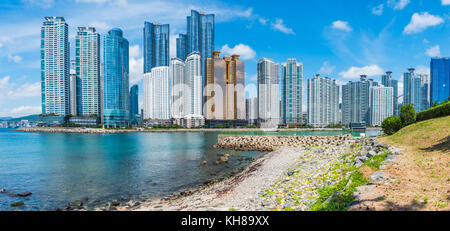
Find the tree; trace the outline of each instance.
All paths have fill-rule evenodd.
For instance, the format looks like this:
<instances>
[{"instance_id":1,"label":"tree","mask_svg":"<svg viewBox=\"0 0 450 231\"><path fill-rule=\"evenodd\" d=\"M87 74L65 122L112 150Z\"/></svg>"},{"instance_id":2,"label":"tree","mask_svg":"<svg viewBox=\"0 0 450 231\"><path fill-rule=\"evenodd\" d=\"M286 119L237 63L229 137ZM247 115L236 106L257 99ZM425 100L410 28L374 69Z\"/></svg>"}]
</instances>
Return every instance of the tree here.
<instances>
[{"instance_id":1,"label":"tree","mask_svg":"<svg viewBox=\"0 0 450 231\"><path fill-rule=\"evenodd\" d=\"M435 107L439 105L438 104L437 101L433 101L435 102L432 102L431 107Z\"/></svg>"},{"instance_id":2,"label":"tree","mask_svg":"<svg viewBox=\"0 0 450 231\"><path fill-rule=\"evenodd\" d=\"M404 127L409 125L415 122L416 120L416 114L415 110L411 104L406 105L402 106L400 114L400 117L402 122L402 126Z\"/></svg>"},{"instance_id":3,"label":"tree","mask_svg":"<svg viewBox=\"0 0 450 231\"><path fill-rule=\"evenodd\" d=\"M382 126L383 132L387 135L391 135L398 131L402 128L402 121L400 117L396 116L392 116L387 118L382 122Z\"/></svg>"}]
</instances>

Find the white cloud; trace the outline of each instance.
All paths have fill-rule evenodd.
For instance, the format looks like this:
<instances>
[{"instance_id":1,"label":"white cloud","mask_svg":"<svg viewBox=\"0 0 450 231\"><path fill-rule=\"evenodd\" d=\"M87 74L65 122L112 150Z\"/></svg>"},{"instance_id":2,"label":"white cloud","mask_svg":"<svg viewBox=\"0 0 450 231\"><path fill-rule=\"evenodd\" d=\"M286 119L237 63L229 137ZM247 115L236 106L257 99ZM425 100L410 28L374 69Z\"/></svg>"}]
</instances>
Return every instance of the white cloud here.
<instances>
[{"instance_id":1,"label":"white cloud","mask_svg":"<svg viewBox=\"0 0 450 231\"><path fill-rule=\"evenodd\" d=\"M9 62L20 63L22 61L22 57L20 56L14 56L10 54L8 54L8 60Z\"/></svg>"},{"instance_id":2,"label":"white cloud","mask_svg":"<svg viewBox=\"0 0 450 231\"><path fill-rule=\"evenodd\" d=\"M261 17L261 18L258 19L261 24L266 25L268 21L268 19L266 19Z\"/></svg>"},{"instance_id":3,"label":"white cloud","mask_svg":"<svg viewBox=\"0 0 450 231\"><path fill-rule=\"evenodd\" d=\"M40 82L30 83L25 83L17 87L12 83L9 81L11 80L10 76L6 76L0 79L0 101L4 100L13 99L19 99L29 97L36 97L40 95L40 90L41 84Z\"/></svg>"},{"instance_id":4,"label":"white cloud","mask_svg":"<svg viewBox=\"0 0 450 231\"><path fill-rule=\"evenodd\" d=\"M450 5L450 0L442 0L442 5Z\"/></svg>"},{"instance_id":5,"label":"white cloud","mask_svg":"<svg viewBox=\"0 0 450 231\"><path fill-rule=\"evenodd\" d=\"M377 15L382 15L383 13L384 4L380 4L380 5L373 8L372 9L372 14Z\"/></svg>"},{"instance_id":6,"label":"white cloud","mask_svg":"<svg viewBox=\"0 0 450 231\"><path fill-rule=\"evenodd\" d=\"M21 106L19 107L18 107L11 109L7 115L9 116L16 117L20 117L34 114L38 114L41 113L41 106Z\"/></svg>"},{"instance_id":7,"label":"white cloud","mask_svg":"<svg viewBox=\"0 0 450 231\"><path fill-rule=\"evenodd\" d=\"M143 79L143 57L139 58L130 58L129 64L130 68L130 86L138 83Z\"/></svg>"},{"instance_id":8,"label":"white cloud","mask_svg":"<svg viewBox=\"0 0 450 231\"><path fill-rule=\"evenodd\" d=\"M335 29L341 30L349 32L353 30L352 29L349 25L349 23L345 21L337 20L332 23L332 28Z\"/></svg>"},{"instance_id":9,"label":"white cloud","mask_svg":"<svg viewBox=\"0 0 450 231\"><path fill-rule=\"evenodd\" d=\"M140 49L139 45L131 45L129 48L129 57L132 58L136 58L140 56Z\"/></svg>"},{"instance_id":10,"label":"white cloud","mask_svg":"<svg viewBox=\"0 0 450 231\"><path fill-rule=\"evenodd\" d=\"M326 61L325 61L319 71L320 75L321 74L331 75L336 66L332 66Z\"/></svg>"},{"instance_id":11,"label":"white cloud","mask_svg":"<svg viewBox=\"0 0 450 231\"><path fill-rule=\"evenodd\" d=\"M76 0L77 3L90 3L99 4L110 3L117 6L125 6L129 3L128 2L127 0Z\"/></svg>"},{"instance_id":12,"label":"white cloud","mask_svg":"<svg viewBox=\"0 0 450 231\"><path fill-rule=\"evenodd\" d=\"M0 48L4 47L3 46L2 42L1 44L0 42Z\"/></svg>"},{"instance_id":13,"label":"white cloud","mask_svg":"<svg viewBox=\"0 0 450 231\"><path fill-rule=\"evenodd\" d=\"M373 76L380 75L384 74L385 71L380 67L377 65L369 65L371 66L357 67L352 67L345 71L339 73L340 76L346 78L359 78L361 74L362 75Z\"/></svg>"},{"instance_id":14,"label":"white cloud","mask_svg":"<svg viewBox=\"0 0 450 231\"><path fill-rule=\"evenodd\" d=\"M405 27L403 33L406 34L412 34L421 32L427 28L429 27L438 25L444 22L444 19L439 16L432 15L427 12L423 12L425 13L414 13L409 24Z\"/></svg>"},{"instance_id":15,"label":"white cloud","mask_svg":"<svg viewBox=\"0 0 450 231\"><path fill-rule=\"evenodd\" d=\"M392 8L395 10L401 10L405 8L410 2L410 0L388 0L387 4Z\"/></svg>"},{"instance_id":16,"label":"white cloud","mask_svg":"<svg viewBox=\"0 0 450 231\"><path fill-rule=\"evenodd\" d=\"M22 0L27 6L32 7L37 6L46 9L53 7L54 3L54 0Z\"/></svg>"},{"instance_id":17,"label":"white cloud","mask_svg":"<svg viewBox=\"0 0 450 231\"><path fill-rule=\"evenodd\" d=\"M415 68L415 73L419 74L423 74L430 75L430 67L427 67L425 66L420 65Z\"/></svg>"},{"instance_id":18,"label":"white cloud","mask_svg":"<svg viewBox=\"0 0 450 231\"><path fill-rule=\"evenodd\" d=\"M426 53L428 56L435 57L441 56L440 52L440 48L439 45L435 45L437 46L432 47L428 49L427 49Z\"/></svg>"},{"instance_id":19,"label":"white cloud","mask_svg":"<svg viewBox=\"0 0 450 231\"><path fill-rule=\"evenodd\" d=\"M292 28L288 28L284 23L282 19L277 18L274 24L273 22L271 25L273 29L281 32L287 34L295 34L295 33Z\"/></svg>"},{"instance_id":20,"label":"white cloud","mask_svg":"<svg viewBox=\"0 0 450 231\"><path fill-rule=\"evenodd\" d=\"M256 57L256 52L249 46L241 43L232 48L229 47L228 44L226 44L221 48L221 52L225 55L232 55L236 54L241 56L239 57L243 60L248 60L252 59Z\"/></svg>"}]
</instances>

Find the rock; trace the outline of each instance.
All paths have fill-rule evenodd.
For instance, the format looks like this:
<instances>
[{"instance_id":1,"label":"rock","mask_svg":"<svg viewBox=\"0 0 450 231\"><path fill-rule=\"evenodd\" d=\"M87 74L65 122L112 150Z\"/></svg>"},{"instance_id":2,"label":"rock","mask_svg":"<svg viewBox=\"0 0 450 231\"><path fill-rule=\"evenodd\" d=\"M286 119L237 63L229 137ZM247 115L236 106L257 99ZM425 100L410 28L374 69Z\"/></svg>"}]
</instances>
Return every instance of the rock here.
<instances>
[{"instance_id":1,"label":"rock","mask_svg":"<svg viewBox=\"0 0 450 231\"><path fill-rule=\"evenodd\" d=\"M0 193L5 193L6 191L6 189L1 188L0 191Z\"/></svg>"},{"instance_id":2,"label":"rock","mask_svg":"<svg viewBox=\"0 0 450 231\"><path fill-rule=\"evenodd\" d=\"M369 151L366 156L369 158L370 158L376 155L376 152L374 151Z\"/></svg>"},{"instance_id":3,"label":"rock","mask_svg":"<svg viewBox=\"0 0 450 231\"><path fill-rule=\"evenodd\" d=\"M383 170L387 168L387 166L386 165L382 165L378 168L381 170Z\"/></svg>"},{"instance_id":4,"label":"rock","mask_svg":"<svg viewBox=\"0 0 450 231\"><path fill-rule=\"evenodd\" d=\"M371 190L377 187L374 185L365 185L363 186L356 187L356 190L359 191L364 191Z\"/></svg>"},{"instance_id":5,"label":"rock","mask_svg":"<svg viewBox=\"0 0 450 231\"><path fill-rule=\"evenodd\" d=\"M294 173L294 171L288 171L287 174L288 176L292 176Z\"/></svg>"},{"instance_id":6,"label":"rock","mask_svg":"<svg viewBox=\"0 0 450 231\"><path fill-rule=\"evenodd\" d=\"M112 201L111 204L111 206L119 206L120 204L120 202L118 201Z\"/></svg>"},{"instance_id":7,"label":"rock","mask_svg":"<svg viewBox=\"0 0 450 231\"><path fill-rule=\"evenodd\" d=\"M369 178L373 181L370 181L375 183L384 181L389 178L389 175L381 171L380 171L373 173Z\"/></svg>"},{"instance_id":8,"label":"rock","mask_svg":"<svg viewBox=\"0 0 450 231\"><path fill-rule=\"evenodd\" d=\"M208 162L207 161L203 161L202 160L201 165L207 165Z\"/></svg>"},{"instance_id":9,"label":"rock","mask_svg":"<svg viewBox=\"0 0 450 231\"><path fill-rule=\"evenodd\" d=\"M220 156L220 161L223 162L228 162L229 158L226 156L222 156L221 158Z\"/></svg>"},{"instance_id":10,"label":"rock","mask_svg":"<svg viewBox=\"0 0 450 231\"><path fill-rule=\"evenodd\" d=\"M24 202L20 201L16 202L13 203L9 205L12 207L17 207L25 205L24 204Z\"/></svg>"},{"instance_id":11,"label":"rock","mask_svg":"<svg viewBox=\"0 0 450 231\"><path fill-rule=\"evenodd\" d=\"M33 194L30 192L26 192L24 193L18 193L17 196L20 197L27 197Z\"/></svg>"},{"instance_id":12,"label":"rock","mask_svg":"<svg viewBox=\"0 0 450 231\"><path fill-rule=\"evenodd\" d=\"M17 194L8 194L9 197L17 197Z\"/></svg>"},{"instance_id":13,"label":"rock","mask_svg":"<svg viewBox=\"0 0 450 231\"><path fill-rule=\"evenodd\" d=\"M397 164L398 162L397 160L398 156L390 155L389 154L386 158L386 160L381 163L386 164Z\"/></svg>"}]
</instances>

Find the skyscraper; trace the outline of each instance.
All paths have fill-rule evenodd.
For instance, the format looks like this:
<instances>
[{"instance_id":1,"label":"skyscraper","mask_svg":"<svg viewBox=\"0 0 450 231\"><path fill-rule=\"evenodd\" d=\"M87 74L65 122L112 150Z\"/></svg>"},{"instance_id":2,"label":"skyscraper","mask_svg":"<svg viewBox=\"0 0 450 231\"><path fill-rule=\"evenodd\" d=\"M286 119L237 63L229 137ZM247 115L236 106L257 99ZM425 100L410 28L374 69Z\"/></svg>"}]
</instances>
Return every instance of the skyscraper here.
<instances>
[{"instance_id":1,"label":"skyscraper","mask_svg":"<svg viewBox=\"0 0 450 231\"><path fill-rule=\"evenodd\" d=\"M170 42L169 35L169 25L167 24L162 25L158 23L153 23L145 22L144 25L144 73L150 72L152 68L162 66L169 66L169 46Z\"/></svg>"},{"instance_id":2,"label":"skyscraper","mask_svg":"<svg viewBox=\"0 0 450 231\"><path fill-rule=\"evenodd\" d=\"M415 69L413 68L409 68L408 71L403 74L403 86L404 84L403 91L403 105L412 104L411 93L412 78L414 77L414 73Z\"/></svg>"},{"instance_id":3,"label":"skyscraper","mask_svg":"<svg viewBox=\"0 0 450 231\"><path fill-rule=\"evenodd\" d=\"M258 119L262 126L267 123L278 125L280 118L279 104L280 100L279 93L280 95L279 72L279 64L275 63L270 59L263 58L258 61L257 67L257 71L258 95Z\"/></svg>"},{"instance_id":4,"label":"skyscraper","mask_svg":"<svg viewBox=\"0 0 450 231\"><path fill-rule=\"evenodd\" d=\"M336 80L326 77L322 77L318 75L313 75L315 76L307 81L307 96L308 124L317 127L322 127L326 126L330 124L335 124L339 123L339 87L336 83Z\"/></svg>"},{"instance_id":5,"label":"skyscraper","mask_svg":"<svg viewBox=\"0 0 450 231\"><path fill-rule=\"evenodd\" d=\"M180 33L178 38L176 40L177 48L176 46L177 51L176 49L177 58L181 59L182 60L186 60L187 54L187 38L186 34L182 34Z\"/></svg>"},{"instance_id":6,"label":"skyscraper","mask_svg":"<svg viewBox=\"0 0 450 231\"><path fill-rule=\"evenodd\" d=\"M139 107L138 94L139 96L138 89L138 84L137 86L136 84L132 86L130 90L130 123L135 124L139 123L138 122L136 117L139 116Z\"/></svg>"},{"instance_id":7,"label":"skyscraper","mask_svg":"<svg viewBox=\"0 0 450 231\"><path fill-rule=\"evenodd\" d=\"M214 14L206 14L195 10L191 10L191 16L187 16L187 23L186 46L186 57L193 52L200 52L201 58L202 70L202 83L205 84L206 73L205 70L205 60L212 57L212 53L215 48L215 18ZM182 41L182 35L180 41Z\"/></svg>"},{"instance_id":8,"label":"skyscraper","mask_svg":"<svg viewBox=\"0 0 450 231\"><path fill-rule=\"evenodd\" d=\"M128 41L123 37L123 33L121 29L115 28L107 32L109 33L103 37L103 53L104 61L103 70L104 91L103 89L104 97L104 108L103 112L104 116L104 125L108 127L121 127L129 125L129 45Z\"/></svg>"},{"instance_id":9,"label":"skyscraper","mask_svg":"<svg viewBox=\"0 0 450 231\"><path fill-rule=\"evenodd\" d=\"M302 90L303 74L303 64L296 61L296 59L288 59L287 63L283 63L281 67L281 117L282 123L287 124L301 124L303 120L302 119L302 96L303 88Z\"/></svg>"},{"instance_id":10,"label":"skyscraper","mask_svg":"<svg viewBox=\"0 0 450 231\"><path fill-rule=\"evenodd\" d=\"M150 73L145 73L144 76L143 86L144 100L144 119L164 120L168 120L171 118L171 114L170 110L171 108L170 95L171 91L170 89L169 70L169 66L161 66L159 67L152 68Z\"/></svg>"},{"instance_id":11,"label":"skyscraper","mask_svg":"<svg viewBox=\"0 0 450 231\"><path fill-rule=\"evenodd\" d=\"M172 108L171 110L172 114L172 118L179 119L183 118L187 113L187 107L186 109L187 101L187 90L185 78L185 65L184 61L179 58L172 58L170 65L170 76L172 85L171 90L171 96ZM147 97L149 96L144 96Z\"/></svg>"},{"instance_id":12,"label":"skyscraper","mask_svg":"<svg viewBox=\"0 0 450 231\"><path fill-rule=\"evenodd\" d=\"M95 28L89 27L79 27L75 41L76 54L75 55L75 69L78 82L77 85L77 115L86 116L96 114L94 115L100 116L101 112L100 82L100 37Z\"/></svg>"},{"instance_id":13,"label":"skyscraper","mask_svg":"<svg viewBox=\"0 0 450 231\"><path fill-rule=\"evenodd\" d=\"M367 75L361 75L360 81L356 82L351 81L345 85L342 86L342 124L357 123L369 123L369 119L370 97L369 93L370 87L378 85L376 82L373 82L373 79L367 79Z\"/></svg>"},{"instance_id":14,"label":"skyscraper","mask_svg":"<svg viewBox=\"0 0 450 231\"><path fill-rule=\"evenodd\" d=\"M437 102L439 104L450 97L450 57L443 57L441 58L432 58L430 64L431 79L430 84L430 99L431 103Z\"/></svg>"},{"instance_id":15,"label":"skyscraper","mask_svg":"<svg viewBox=\"0 0 450 231\"><path fill-rule=\"evenodd\" d=\"M69 64L69 58L68 25L63 17L46 17L41 28L41 88L42 114L56 114L62 116L68 115L70 112L70 87L69 83L70 79Z\"/></svg>"},{"instance_id":16,"label":"skyscraper","mask_svg":"<svg viewBox=\"0 0 450 231\"><path fill-rule=\"evenodd\" d=\"M383 120L393 115L393 104L394 106L393 99L394 99L393 94L393 87L377 86L371 86L369 91L370 91L370 116L369 122L370 120L370 125L375 126L381 126Z\"/></svg>"},{"instance_id":17,"label":"skyscraper","mask_svg":"<svg viewBox=\"0 0 450 231\"><path fill-rule=\"evenodd\" d=\"M201 73L201 57L199 52L192 52L187 58L185 64L185 84L188 88L187 94L186 113L195 117L202 117L202 93L203 89Z\"/></svg>"},{"instance_id":18,"label":"skyscraper","mask_svg":"<svg viewBox=\"0 0 450 231\"><path fill-rule=\"evenodd\" d=\"M245 77L244 62L239 60L239 55L233 55L231 58L226 56L222 58L219 57L220 53L218 50L213 53L213 58L207 58L206 61L207 70L206 83L206 90L205 117L209 120L245 120Z\"/></svg>"},{"instance_id":19,"label":"skyscraper","mask_svg":"<svg viewBox=\"0 0 450 231\"><path fill-rule=\"evenodd\" d=\"M387 70L386 75L382 75L382 85L386 86L387 87L392 87L393 89L393 113L396 117L397 116L399 115L398 96L398 80L393 79L392 76L392 72Z\"/></svg>"},{"instance_id":20,"label":"skyscraper","mask_svg":"<svg viewBox=\"0 0 450 231\"><path fill-rule=\"evenodd\" d=\"M415 68L408 68L408 72L404 73L404 105L408 104L412 104L414 108L417 112L428 109L430 105L429 88L430 84L429 83L429 75L418 75L414 73Z\"/></svg>"}]
</instances>

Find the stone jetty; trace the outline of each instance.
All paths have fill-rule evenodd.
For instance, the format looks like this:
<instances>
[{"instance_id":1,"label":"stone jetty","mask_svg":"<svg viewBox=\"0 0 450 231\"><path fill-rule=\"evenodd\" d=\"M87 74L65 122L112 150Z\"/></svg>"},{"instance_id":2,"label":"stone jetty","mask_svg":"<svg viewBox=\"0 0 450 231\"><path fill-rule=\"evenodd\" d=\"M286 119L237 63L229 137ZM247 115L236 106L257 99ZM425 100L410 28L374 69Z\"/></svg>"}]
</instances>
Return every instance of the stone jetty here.
<instances>
[{"instance_id":1,"label":"stone jetty","mask_svg":"<svg viewBox=\"0 0 450 231\"><path fill-rule=\"evenodd\" d=\"M340 145L351 140L356 140L349 133L348 135L332 136L231 136L219 135L218 139L218 143L213 148L219 148L232 149L242 151L272 151L276 150L281 147L304 147L309 146L336 145Z\"/></svg>"}]
</instances>

